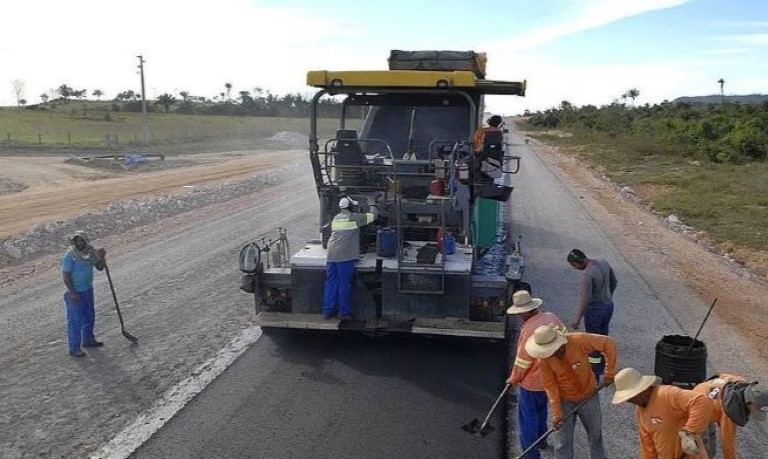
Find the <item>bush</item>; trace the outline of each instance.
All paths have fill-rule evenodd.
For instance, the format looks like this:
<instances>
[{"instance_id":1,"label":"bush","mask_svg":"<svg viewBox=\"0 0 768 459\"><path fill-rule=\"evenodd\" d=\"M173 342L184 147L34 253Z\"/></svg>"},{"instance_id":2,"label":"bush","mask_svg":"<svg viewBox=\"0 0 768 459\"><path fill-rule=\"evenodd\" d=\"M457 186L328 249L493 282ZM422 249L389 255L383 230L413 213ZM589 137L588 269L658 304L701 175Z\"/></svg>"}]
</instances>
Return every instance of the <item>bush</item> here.
<instances>
[{"instance_id":1,"label":"bush","mask_svg":"<svg viewBox=\"0 0 768 459\"><path fill-rule=\"evenodd\" d=\"M567 129L584 137L597 139L604 137L609 139L638 138L637 145L646 152L661 151L677 155L695 157L712 161L738 164L751 161L768 159L768 104L742 106L737 104L713 105L695 105L684 103L664 103L633 108L622 104L615 103L598 108L593 106L575 107L564 100L560 107L533 114L528 121L532 126L547 129Z\"/></svg>"}]
</instances>

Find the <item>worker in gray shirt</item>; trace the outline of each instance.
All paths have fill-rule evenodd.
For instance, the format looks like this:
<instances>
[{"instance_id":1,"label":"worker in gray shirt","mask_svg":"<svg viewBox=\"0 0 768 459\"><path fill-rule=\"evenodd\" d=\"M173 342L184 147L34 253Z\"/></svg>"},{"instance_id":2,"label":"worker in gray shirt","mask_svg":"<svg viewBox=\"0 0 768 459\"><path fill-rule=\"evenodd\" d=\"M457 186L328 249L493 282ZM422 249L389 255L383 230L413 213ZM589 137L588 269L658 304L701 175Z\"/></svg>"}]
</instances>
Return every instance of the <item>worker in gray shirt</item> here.
<instances>
[{"instance_id":1,"label":"worker in gray shirt","mask_svg":"<svg viewBox=\"0 0 768 459\"><path fill-rule=\"evenodd\" d=\"M323 317L329 319L335 316L337 303L339 308L339 317L343 320L352 320L352 315L350 299L355 270L355 266L360 250L360 227L370 224L375 220L377 212L375 207L371 205L371 213L362 213L354 212L352 206L357 206L358 202L349 197L343 197L339 202L340 211L331 222L331 235L328 241L326 265L326 277L324 294Z\"/></svg>"},{"instance_id":2,"label":"worker in gray shirt","mask_svg":"<svg viewBox=\"0 0 768 459\"><path fill-rule=\"evenodd\" d=\"M573 330L578 330L582 319L587 333L609 335L609 325L614 311L613 294L617 285L617 280L610 264L604 260L588 258L581 249L573 249L567 256L568 263L574 268L583 272L580 284L580 297L577 312L571 325ZM604 367L604 362L601 354L593 353L589 358L596 379L599 383Z\"/></svg>"}]
</instances>

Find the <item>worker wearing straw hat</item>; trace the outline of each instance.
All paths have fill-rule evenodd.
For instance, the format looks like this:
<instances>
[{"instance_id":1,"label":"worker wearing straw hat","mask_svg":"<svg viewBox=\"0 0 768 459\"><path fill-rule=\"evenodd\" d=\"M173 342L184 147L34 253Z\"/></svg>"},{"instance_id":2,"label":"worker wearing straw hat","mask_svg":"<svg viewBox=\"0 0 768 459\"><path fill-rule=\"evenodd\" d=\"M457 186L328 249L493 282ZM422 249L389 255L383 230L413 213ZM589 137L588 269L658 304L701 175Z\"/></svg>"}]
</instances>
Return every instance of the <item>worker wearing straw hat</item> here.
<instances>
[{"instance_id":1,"label":"worker wearing straw hat","mask_svg":"<svg viewBox=\"0 0 768 459\"><path fill-rule=\"evenodd\" d=\"M707 430L710 419L713 413L713 403L707 395L669 385L660 385L657 376L642 375L634 368L626 368L617 373L615 380L616 391L612 403L617 404L628 402L636 405L637 418L641 450L640 459L708 459L709 457L702 443L700 435Z\"/></svg>"},{"instance_id":2,"label":"worker wearing straw hat","mask_svg":"<svg viewBox=\"0 0 768 459\"><path fill-rule=\"evenodd\" d=\"M518 420L520 441L522 450L526 450L547 431L547 398L541 378L538 361L530 356L525 349L525 344L527 340L539 326L546 325L551 326L561 333L565 333L567 329L560 319L553 313L539 311L543 301L537 298L532 298L530 293L525 290L519 290L513 294L513 305L507 309L506 314L519 316L523 321L519 334L516 359L507 383L519 386ZM527 459L540 459L540 452L535 449L527 455ZM546 447L546 443L541 442L542 447Z\"/></svg>"},{"instance_id":3,"label":"worker wearing straw hat","mask_svg":"<svg viewBox=\"0 0 768 459\"><path fill-rule=\"evenodd\" d=\"M598 387L589 362L589 354L597 351L605 356L606 366L603 385L612 384L615 372L617 352L614 339L607 336L585 333L573 333L563 334L549 326L540 326L526 342L525 348L530 356L539 360L539 369L552 414L552 425L556 430L554 437L555 459L574 459L573 445L574 441L575 417L564 418L564 413L574 410L584 426L587 433L591 459L605 459L606 455L602 440L601 414L599 400L594 395Z\"/></svg>"}]
</instances>

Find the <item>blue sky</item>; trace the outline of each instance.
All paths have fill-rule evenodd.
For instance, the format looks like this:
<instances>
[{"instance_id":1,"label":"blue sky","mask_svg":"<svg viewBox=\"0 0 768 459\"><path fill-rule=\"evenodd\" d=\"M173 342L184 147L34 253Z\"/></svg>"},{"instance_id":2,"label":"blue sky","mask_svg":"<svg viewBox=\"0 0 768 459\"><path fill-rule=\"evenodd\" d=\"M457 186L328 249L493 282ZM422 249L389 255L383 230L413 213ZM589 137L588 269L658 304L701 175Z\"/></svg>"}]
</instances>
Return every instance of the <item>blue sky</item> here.
<instances>
[{"instance_id":1,"label":"blue sky","mask_svg":"<svg viewBox=\"0 0 768 459\"><path fill-rule=\"evenodd\" d=\"M236 91L258 87L281 93L289 91L313 92L303 84L307 69L384 69L389 49L475 49L489 54L489 79L529 80L528 98L489 98L489 109L507 114L545 108L566 100L579 105L609 103L631 87L641 90L637 103L652 103L685 95L715 94L719 90L716 80L724 78L726 94L768 93L768 14L768 2L756 0L520 0L494 2L399 0L373 3L348 0L230 0L185 2L173 0L135 0L123 3L94 0L28 0L24 2L4 2L0 8L0 105L14 104L12 80L23 80L27 99L34 104L41 94L65 82L77 88L101 89L110 97L122 90L139 88L135 56L142 53L147 60L147 90L150 98L164 92L214 96L223 90L224 82L232 82ZM137 22L142 11L147 12L144 26Z\"/></svg>"}]
</instances>

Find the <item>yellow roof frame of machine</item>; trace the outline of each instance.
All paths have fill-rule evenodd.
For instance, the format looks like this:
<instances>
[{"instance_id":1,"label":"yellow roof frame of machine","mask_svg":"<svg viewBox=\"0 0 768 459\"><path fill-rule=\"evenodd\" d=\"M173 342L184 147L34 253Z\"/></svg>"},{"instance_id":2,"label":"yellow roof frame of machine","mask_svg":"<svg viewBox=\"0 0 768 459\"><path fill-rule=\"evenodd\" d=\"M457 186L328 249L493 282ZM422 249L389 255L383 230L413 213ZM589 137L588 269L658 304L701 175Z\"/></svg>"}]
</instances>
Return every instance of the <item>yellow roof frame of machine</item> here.
<instances>
[{"instance_id":1,"label":"yellow roof frame of machine","mask_svg":"<svg viewBox=\"0 0 768 459\"><path fill-rule=\"evenodd\" d=\"M307 72L307 84L314 87L326 89L331 91L348 89L361 88L372 90L376 88L386 88L465 89L486 94L515 95L524 96L527 82L511 82L479 79L470 71L437 71L403 70L359 71L329 71L321 70Z\"/></svg>"}]
</instances>

